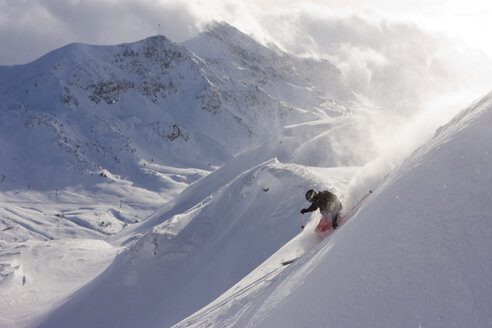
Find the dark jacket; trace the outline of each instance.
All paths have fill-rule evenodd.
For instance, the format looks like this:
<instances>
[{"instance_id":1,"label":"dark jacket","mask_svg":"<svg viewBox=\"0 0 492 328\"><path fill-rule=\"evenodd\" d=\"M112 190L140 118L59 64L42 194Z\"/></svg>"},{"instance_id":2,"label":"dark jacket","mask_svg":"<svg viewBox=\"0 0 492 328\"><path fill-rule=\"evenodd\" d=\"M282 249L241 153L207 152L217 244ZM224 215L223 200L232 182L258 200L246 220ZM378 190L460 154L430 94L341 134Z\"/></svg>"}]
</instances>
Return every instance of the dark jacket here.
<instances>
[{"instance_id":1,"label":"dark jacket","mask_svg":"<svg viewBox=\"0 0 492 328\"><path fill-rule=\"evenodd\" d=\"M333 212L335 208L339 207L341 210L342 206L337 196L329 191L325 190L327 191L322 191L317 193L313 198L311 206L308 208L303 210L303 212L313 212L319 208L321 212L328 210L328 211Z\"/></svg>"}]
</instances>

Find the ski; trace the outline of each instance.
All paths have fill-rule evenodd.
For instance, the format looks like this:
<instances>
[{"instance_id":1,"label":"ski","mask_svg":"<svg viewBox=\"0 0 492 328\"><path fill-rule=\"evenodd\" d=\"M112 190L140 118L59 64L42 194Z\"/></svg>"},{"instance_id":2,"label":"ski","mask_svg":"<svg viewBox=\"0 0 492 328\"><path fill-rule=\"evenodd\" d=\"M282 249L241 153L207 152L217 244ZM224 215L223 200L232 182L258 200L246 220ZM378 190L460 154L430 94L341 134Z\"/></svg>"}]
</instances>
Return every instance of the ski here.
<instances>
[{"instance_id":1,"label":"ski","mask_svg":"<svg viewBox=\"0 0 492 328\"><path fill-rule=\"evenodd\" d=\"M281 264L284 266L292 263L298 259L300 257L296 257L298 258L294 258L289 260L283 260L282 259Z\"/></svg>"}]
</instances>

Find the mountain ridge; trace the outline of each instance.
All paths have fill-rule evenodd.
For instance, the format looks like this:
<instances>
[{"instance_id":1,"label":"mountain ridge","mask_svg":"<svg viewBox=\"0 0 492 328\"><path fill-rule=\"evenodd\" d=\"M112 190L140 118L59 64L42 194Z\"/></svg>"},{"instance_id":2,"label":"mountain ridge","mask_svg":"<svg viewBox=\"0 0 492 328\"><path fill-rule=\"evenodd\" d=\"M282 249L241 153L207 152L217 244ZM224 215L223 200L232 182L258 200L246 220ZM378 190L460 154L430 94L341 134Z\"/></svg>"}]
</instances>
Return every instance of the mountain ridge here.
<instances>
[{"instance_id":1,"label":"mountain ridge","mask_svg":"<svg viewBox=\"0 0 492 328\"><path fill-rule=\"evenodd\" d=\"M261 83L272 86L279 82L284 86L283 78L262 73L255 86L256 66L247 70L234 64L227 64L227 69L235 69L238 73L230 73L236 81L216 74L222 65L209 58L208 62L162 36L153 36L141 41L113 46L94 46L75 43L56 50L25 66L0 67L4 79L0 86L0 102L3 108L2 113L11 119L3 118L11 124L11 134L23 124L26 129L43 126L52 131L50 138L58 139L58 145L73 156L61 156L71 166L83 176L102 172L101 167L112 174L127 177L134 182L142 179L142 161L174 166L190 165L200 169L209 170L214 166L220 165L246 147L269 135L265 120L278 119L280 124L313 119L321 114L338 115L346 113L347 109L333 101L322 111L316 113L290 105L286 93L273 95L261 87ZM321 90L316 94L309 91L305 81L304 86L296 88L318 103L324 102ZM5 172L9 182L20 178L13 172ZM255 41L244 35L242 39L261 48ZM43 183L22 182L36 189ZM220 25L221 29L232 30L231 26ZM263 66L274 65L270 70L278 68L273 64L263 62ZM210 148L209 155L203 153L202 148ZM66 171L67 167L61 166L56 171ZM9 159L22 157L18 153ZM264 47L264 52L275 54ZM29 148L41 148L35 144ZM162 152L171 154L163 157Z\"/></svg>"}]
</instances>

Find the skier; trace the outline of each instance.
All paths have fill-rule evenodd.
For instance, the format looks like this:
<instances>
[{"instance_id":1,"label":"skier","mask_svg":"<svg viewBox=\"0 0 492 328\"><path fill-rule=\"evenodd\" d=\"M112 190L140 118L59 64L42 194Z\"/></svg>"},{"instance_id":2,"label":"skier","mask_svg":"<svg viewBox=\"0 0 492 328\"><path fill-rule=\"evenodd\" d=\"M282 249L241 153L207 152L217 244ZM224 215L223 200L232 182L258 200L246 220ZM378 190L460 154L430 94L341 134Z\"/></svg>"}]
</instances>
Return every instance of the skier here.
<instances>
[{"instance_id":1,"label":"skier","mask_svg":"<svg viewBox=\"0 0 492 328\"><path fill-rule=\"evenodd\" d=\"M338 225L337 221L339 217L339 213L342 209L342 205L337 196L329 191L327 190L319 192L315 190L311 189L307 191L305 196L308 201L312 203L310 207L300 211L302 215L307 212L313 212L319 208L322 215L322 217L318 226L319 227L324 226L328 227L320 229L323 231L329 229L328 223L331 221L331 225L335 230Z\"/></svg>"}]
</instances>

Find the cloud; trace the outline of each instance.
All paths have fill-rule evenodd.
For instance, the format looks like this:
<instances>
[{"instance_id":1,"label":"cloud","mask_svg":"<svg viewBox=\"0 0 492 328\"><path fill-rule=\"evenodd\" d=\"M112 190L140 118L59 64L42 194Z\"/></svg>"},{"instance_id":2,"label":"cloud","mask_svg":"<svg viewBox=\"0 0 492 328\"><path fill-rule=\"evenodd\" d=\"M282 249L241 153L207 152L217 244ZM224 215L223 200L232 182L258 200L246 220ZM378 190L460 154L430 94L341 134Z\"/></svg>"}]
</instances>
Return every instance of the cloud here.
<instances>
[{"instance_id":1,"label":"cloud","mask_svg":"<svg viewBox=\"0 0 492 328\"><path fill-rule=\"evenodd\" d=\"M173 40L182 41L196 34L199 29L200 21L196 19L196 12L187 2L175 1L135 0L79 0L65 1L49 0L27 1L0 1L0 60L0 64L20 64L33 60L51 50L69 43L78 42L94 44L113 44L138 40L158 33L161 24L161 31Z\"/></svg>"},{"instance_id":2,"label":"cloud","mask_svg":"<svg viewBox=\"0 0 492 328\"><path fill-rule=\"evenodd\" d=\"M393 16L374 9L368 9L356 12L348 10L330 10L323 7L308 6L303 5L290 10L280 11L263 18L265 30L270 32L268 39L282 48L299 55L326 57L339 67L354 90L375 101L379 105L391 107L395 110L400 108L424 106L437 95L464 91L471 88L477 90L475 97L485 92L492 79L488 78L492 69L491 61L470 48L460 41L451 37L440 31L433 30L417 20ZM472 58L480 63L481 72L471 65Z\"/></svg>"}]
</instances>

